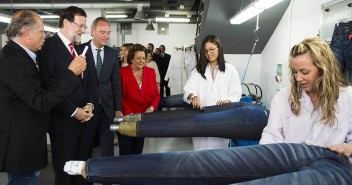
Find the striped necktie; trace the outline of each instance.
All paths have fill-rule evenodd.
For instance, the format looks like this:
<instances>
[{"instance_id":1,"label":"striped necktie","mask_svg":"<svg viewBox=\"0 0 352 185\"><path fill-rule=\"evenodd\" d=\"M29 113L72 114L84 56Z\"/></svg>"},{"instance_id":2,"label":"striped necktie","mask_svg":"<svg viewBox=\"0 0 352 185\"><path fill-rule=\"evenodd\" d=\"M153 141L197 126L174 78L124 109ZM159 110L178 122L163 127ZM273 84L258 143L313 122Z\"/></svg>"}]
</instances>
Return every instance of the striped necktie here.
<instances>
[{"instance_id":1,"label":"striped necktie","mask_svg":"<svg viewBox=\"0 0 352 185\"><path fill-rule=\"evenodd\" d=\"M97 51L97 57L96 66L97 74L98 78L99 78L102 71L102 65L103 67L102 59L100 53L102 50L100 49L96 49Z\"/></svg>"}]
</instances>

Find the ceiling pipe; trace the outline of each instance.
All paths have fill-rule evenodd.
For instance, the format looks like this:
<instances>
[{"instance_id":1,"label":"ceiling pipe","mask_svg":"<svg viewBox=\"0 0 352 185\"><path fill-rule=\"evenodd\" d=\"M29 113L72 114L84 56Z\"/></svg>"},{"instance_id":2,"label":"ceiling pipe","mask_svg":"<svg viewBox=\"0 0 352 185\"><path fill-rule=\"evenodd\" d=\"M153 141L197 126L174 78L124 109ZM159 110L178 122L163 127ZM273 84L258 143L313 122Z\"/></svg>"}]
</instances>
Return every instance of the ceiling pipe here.
<instances>
[{"instance_id":1,"label":"ceiling pipe","mask_svg":"<svg viewBox=\"0 0 352 185\"><path fill-rule=\"evenodd\" d=\"M78 2L70 2L69 5L72 6L76 6L83 9L94 8L100 9L104 8L136 8L141 5L145 8L150 8L150 2L148 1L136 1L134 2L117 2L111 3L107 2L101 3L86 3L82 2L76 3ZM68 7L68 3L67 2L63 3L56 2L52 3L18 3L14 2L12 3L0 3L0 9L64 9Z\"/></svg>"},{"instance_id":2,"label":"ceiling pipe","mask_svg":"<svg viewBox=\"0 0 352 185\"><path fill-rule=\"evenodd\" d=\"M148 23L148 20L150 20L154 22L152 23L157 23L155 19L156 18L152 19L141 20L136 20L132 18L118 19L119 18L114 19L116 18L110 18L108 19L110 23ZM196 23L196 20L192 20L191 18L190 22L186 22L189 23ZM176 22L172 22L172 24L179 24ZM186 23L182 23L180 24L184 24Z\"/></svg>"}]
</instances>

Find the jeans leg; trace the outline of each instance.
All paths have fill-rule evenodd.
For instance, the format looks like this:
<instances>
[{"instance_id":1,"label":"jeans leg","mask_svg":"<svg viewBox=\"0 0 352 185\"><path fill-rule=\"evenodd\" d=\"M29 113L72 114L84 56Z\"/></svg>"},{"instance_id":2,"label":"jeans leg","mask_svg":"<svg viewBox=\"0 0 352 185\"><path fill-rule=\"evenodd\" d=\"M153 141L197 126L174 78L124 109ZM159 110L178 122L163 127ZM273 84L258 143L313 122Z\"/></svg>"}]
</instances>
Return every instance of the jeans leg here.
<instances>
[{"instance_id":1,"label":"jeans leg","mask_svg":"<svg viewBox=\"0 0 352 185\"><path fill-rule=\"evenodd\" d=\"M8 173L8 185L37 185L39 184L40 170L36 170L36 171L21 173Z\"/></svg>"},{"instance_id":2,"label":"jeans leg","mask_svg":"<svg viewBox=\"0 0 352 185\"><path fill-rule=\"evenodd\" d=\"M335 27L332 39L330 46L339 64L339 66L342 73L346 68L348 70L349 76L349 80L351 83L352 79L352 41L348 38L352 31L352 22L348 22L350 23L340 23L337 25L335 25Z\"/></svg>"},{"instance_id":3,"label":"jeans leg","mask_svg":"<svg viewBox=\"0 0 352 185\"><path fill-rule=\"evenodd\" d=\"M162 153L101 158L94 158L87 161L86 166L86 172L88 181L92 182L109 183L116 183L140 185L173 185L181 184L186 185L191 184L214 185L220 185L246 181L303 171L305 170L311 173L312 169L308 168L320 169L323 166L332 167L336 169L342 167L344 178L341 182L349 181L352 179L351 170L351 164L341 156L320 147L297 144L288 144L283 143L279 144L260 145L222 149L166 153ZM292 175L288 180L295 180Z\"/></svg>"},{"instance_id":4,"label":"jeans leg","mask_svg":"<svg viewBox=\"0 0 352 185\"><path fill-rule=\"evenodd\" d=\"M351 168L337 161L326 158L318 160L312 162L305 167L303 167L298 171L290 173L264 178L259 179L246 182L238 183L235 185L283 185L281 184L290 185L348 185L352 184L351 172Z\"/></svg>"},{"instance_id":5,"label":"jeans leg","mask_svg":"<svg viewBox=\"0 0 352 185\"><path fill-rule=\"evenodd\" d=\"M250 104L246 104L248 106L244 106L237 108L232 108L227 107L227 110L216 112L195 112L192 114L185 115L179 114L174 116L173 114L166 117L157 119L152 115L143 114L145 115L140 123L137 123L137 136L140 137L218 137L234 139L253 140L259 140L262 132L267 123L268 115L263 108ZM232 105L236 106L245 104L237 103ZM120 128L122 131L122 123Z\"/></svg>"},{"instance_id":6,"label":"jeans leg","mask_svg":"<svg viewBox=\"0 0 352 185\"><path fill-rule=\"evenodd\" d=\"M159 104L159 108L169 108L186 107L191 107L190 104L186 103L183 99L183 94L179 94L179 95L168 96L161 98Z\"/></svg>"}]
</instances>

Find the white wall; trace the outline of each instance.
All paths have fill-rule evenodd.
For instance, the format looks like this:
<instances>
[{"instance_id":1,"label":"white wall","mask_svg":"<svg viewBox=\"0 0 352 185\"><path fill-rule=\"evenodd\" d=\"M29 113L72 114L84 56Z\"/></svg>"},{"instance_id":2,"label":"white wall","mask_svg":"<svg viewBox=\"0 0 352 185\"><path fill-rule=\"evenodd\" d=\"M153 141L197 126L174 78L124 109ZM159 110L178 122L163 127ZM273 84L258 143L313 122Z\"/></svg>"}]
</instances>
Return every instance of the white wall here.
<instances>
[{"instance_id":1,"label":"white wall","mask_svg":"<svg viewBox=\"0 0 352 185\"><path fill-rule=\"evenodd\" d=\"M311 0L308 4L306 0L292 0L290 5L284 15L275 31L263 51L261 58L261 62L266 65L262 65L260 79L266 79L261 81L260 80L260 85L264 92L262 101L269 107L271 100L276 93L276 80L275 82L276 68L277 64L283 64L283 83L282 87L286 87L289 86L289 78L288 61L289 51L292 46L307 37L313 37L318 35L320 29L322 12L321 5L332 0Z\"/></svg>"},{"instance_id":2,"label":"white wall","mask_svg":"<svg viewBox=\"0 0 352 185\"><path fill-rule=\"evenodd\" d=\"M196 24L169 24L169 35L157 35L157 24L153 23L155 30L151 31L146 31L145 28L147 24L145 23L132 23L132 35L125 35L125 43L137 43L141 44L145 46L149 43L154 43L155 48L162 44L166 46L166 53L172 53L174 47L181 47L184 45L189 46L194 45L195 41L194 42L196 31ZM120 30L117 34L116 40L110 40L110 46L114 45L118 46L122 46L122 38Z\"/></svg>"},{"instance_id":3,"label":"white wall","mask_svg":"<svg viewBox=\"0 0 352 185\"><path fill-rule=\"evenodd\" d=\"M240 78L240 81L242 81L247 65L248 64L248 67L243 83L254 83L259 85L260 78L261 60L261 55L256 54L251 57L249 64L248 63L249 60L250 55L240 54L235 54L237 55L231 54L225 54L225 60L229 63L235 66ZM246 90L243 93L247 94Z\"/></svg>"}]
</instances>

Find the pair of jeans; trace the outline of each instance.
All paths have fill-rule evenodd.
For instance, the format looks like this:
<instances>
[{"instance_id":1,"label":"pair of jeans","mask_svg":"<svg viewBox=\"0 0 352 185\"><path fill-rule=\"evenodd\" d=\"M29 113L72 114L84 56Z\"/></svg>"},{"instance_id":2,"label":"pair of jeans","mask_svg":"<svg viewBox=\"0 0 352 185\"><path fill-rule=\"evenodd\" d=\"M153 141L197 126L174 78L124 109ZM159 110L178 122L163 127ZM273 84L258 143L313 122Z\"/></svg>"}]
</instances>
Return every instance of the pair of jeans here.
<instances>
[{"instance_id":1,"label":"pair of jeans","mask_svg":"<svg viewBox=\"0 0 352 185\"><path fill-rule=\"evenodd\" d=\"M184 95L182 94L178 94L180 95L174 95L161 98L159 102L159 108L180 108L178 107L187 108L191 108L192 106L184 101L183 98Z\"/></svg>"},{"instance_id":2,"label":"pair of jeans","mask_svg":"<svg viewBox=\"0 0 352 185\"><path fill-rule=\"evenodd\" d=\"M262 132L267 123L269 114L266 110L259 106L249 103L238 102L227 104L204 107L203 110L195 109L190 109L166 111L142 114L141 121L135 122L120 122L118 132L125 135L137 137L219 137L232 139L253 140L259 140Z\"/></svg>"},{"instance_id":3,"label":"pair of jeans","mask_svg":"<svg viewBox=\"0 0 352 185\"><path fill-rule=\"evenodd\" d=\"M96 158L87 160L85 171L87 180L91 182L106 183L112 183L140 185L206 185L221 185L235 183L250 185L274 185L278 184L293 185L348 185L352 184L352 168L347 157L317 146L312 146L300 144L279 143L281 144L257 145L251 146L209 150L166 153L161 153L126 156L118 157Z\"/></svg>"},{"instance_id":4,"label":"pair of jeans","mask_svg":"<svg viewBox=\"0 0 352 185\"><path fill-rule=\"evenodd\" d=\"M27 172L19 173L8 173L8 185L37 185L39 184L40 170L36 170L36 171Z\"/></svg>"},{"instance_id":5,"label":"pair of jeans","mask_svg":"<svg viewBox=\"0 0 352 185\"><path fill-rule=\"evenodd\" d=\"M336 58L339 63L339 66L342 73L346 67L347 68L349 75L349 81L352 82L352 39L350 35L352 34L352 20L351 22L345 23L340 23L335 25L334 31L330 46Z\"/></svg>"}]
</instances>

